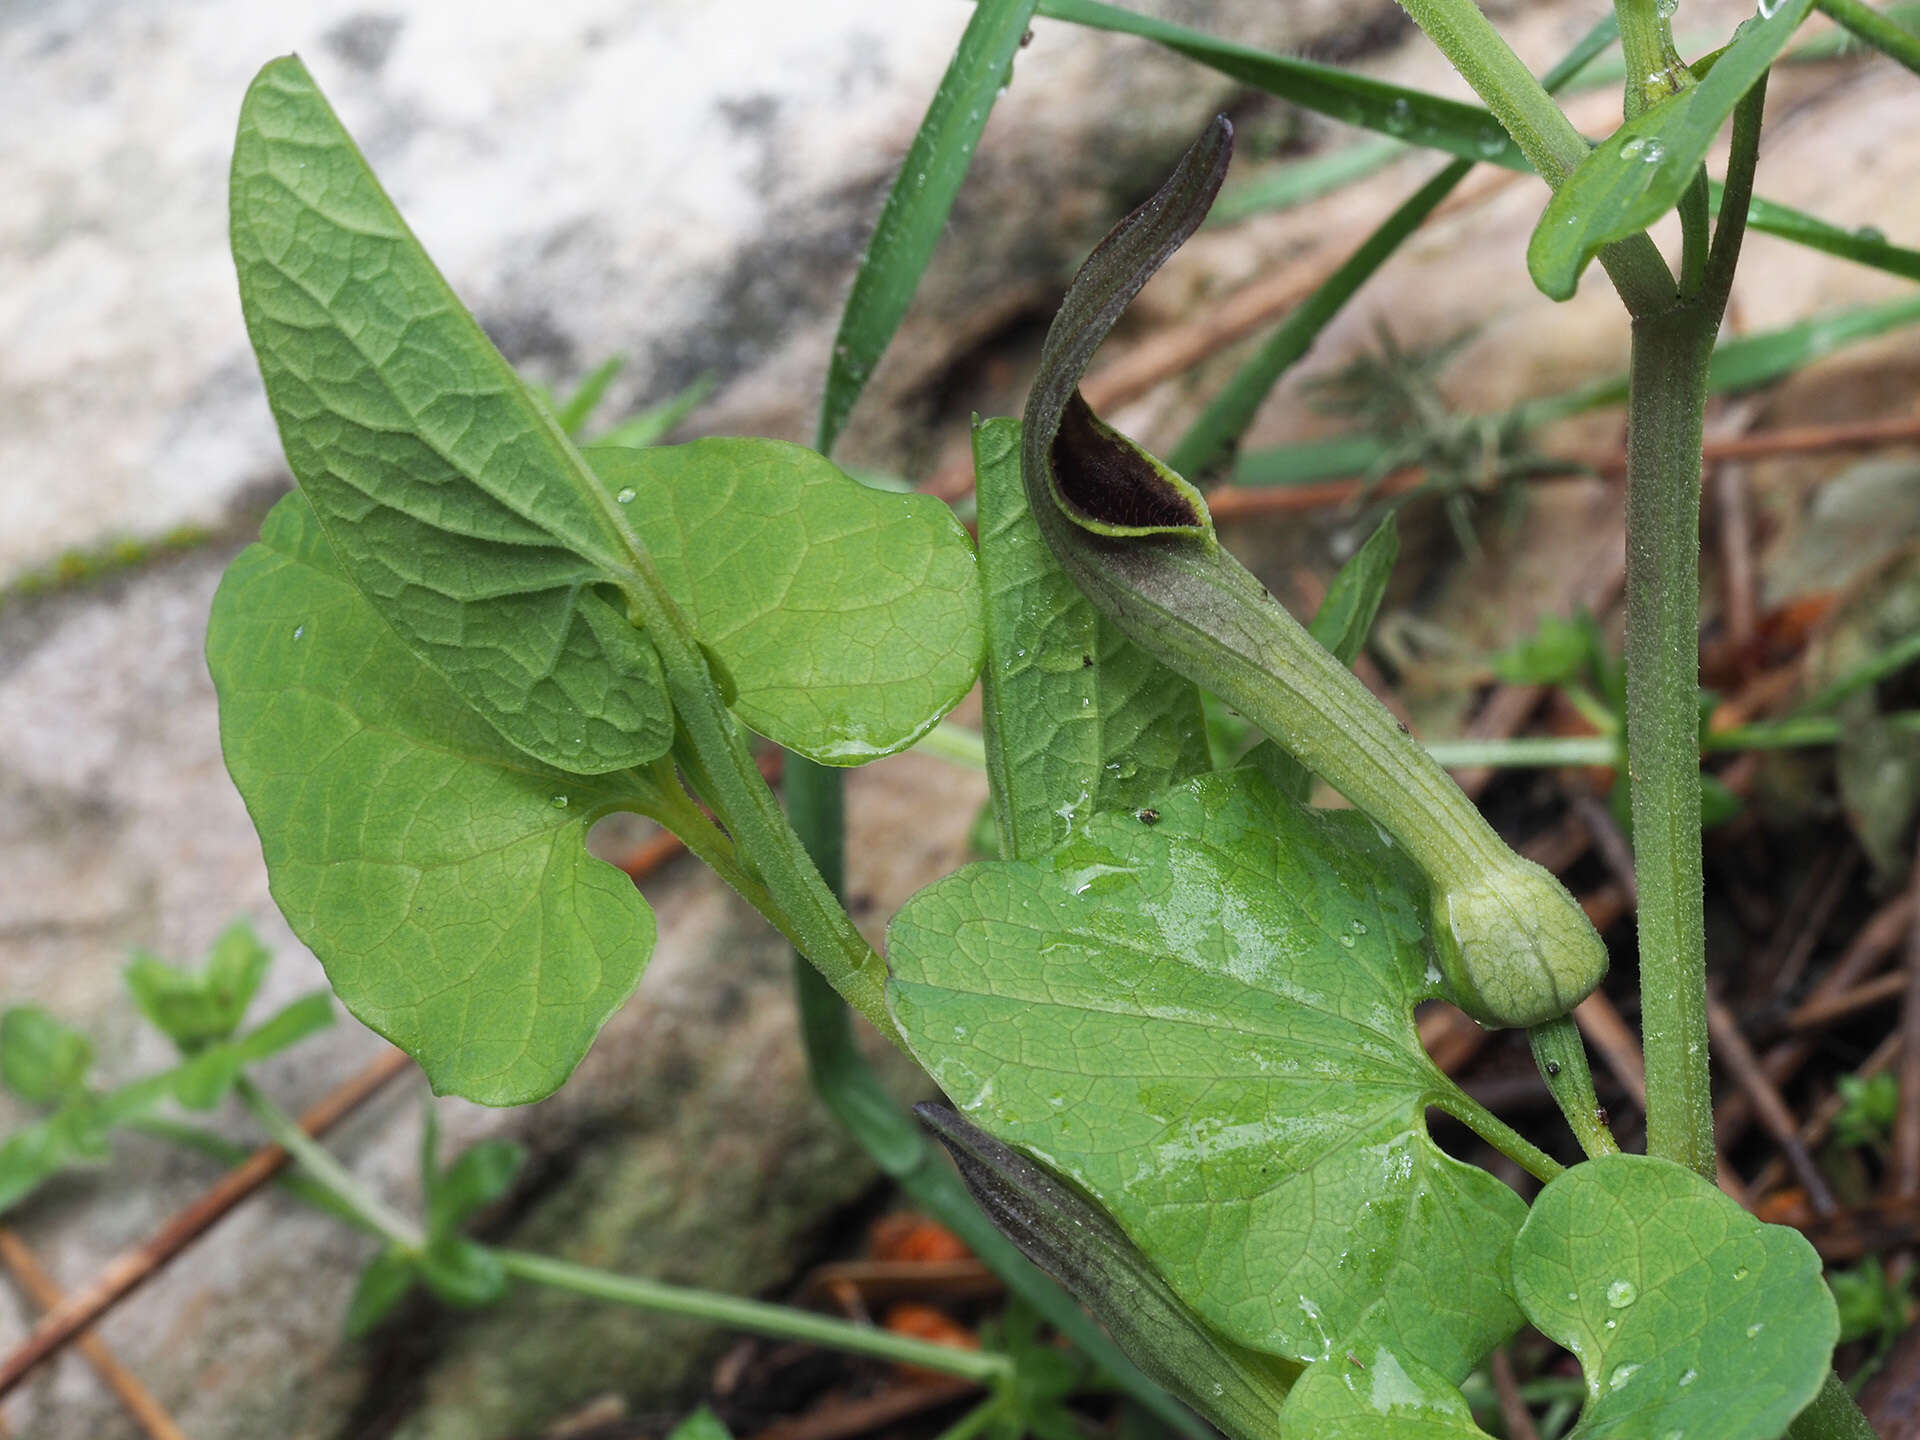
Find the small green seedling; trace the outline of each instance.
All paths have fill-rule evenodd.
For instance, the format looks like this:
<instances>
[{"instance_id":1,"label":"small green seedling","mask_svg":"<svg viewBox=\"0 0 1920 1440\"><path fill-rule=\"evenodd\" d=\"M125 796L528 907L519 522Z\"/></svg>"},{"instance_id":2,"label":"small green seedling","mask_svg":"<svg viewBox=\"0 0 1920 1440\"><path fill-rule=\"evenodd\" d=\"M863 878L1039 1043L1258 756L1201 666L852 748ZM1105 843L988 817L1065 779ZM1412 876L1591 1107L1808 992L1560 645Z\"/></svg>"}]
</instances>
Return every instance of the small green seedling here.
<instances>
[{"instance_id":1,"label":"small green seedling","mask_svg":"<svg viewBox=\"0 0 1920 1440\"><path fill-rule=\"evenodd\" d=\"M1765 1440L1865 1434L1829 1363L1839 1323L1814 1250L1796 1232L1760 1224L1715 1190L1705 1023L1697 658L1700 429L1706 395L1920 313L1910 298L1749 351L1713 349L1747 225L1898 274L1920 275L1920 254L1753 198L1764 80L1812 1L1771 0L1718 51L1687 64L1655 0L1626 0L1541 84L1469 0L1405 0L1487 109L1219 41L1087 0L981 0L884 211L830 362L817 452L751 438L647 449L573 443L612 371L556 403L521 383L434 269L297 59L267 65L244 101L233 166L232 235L244 315L298 486L222 583L207 637L228 764L260 832L275 897L352 1012L417 1055L437 1089L500 1105L550 1094L637 982L655 940L652 916L624 876L586 854L586 829L615 809L652 816L759 908L845 1001L921 1062L958 1108L928 1118L1003 1233L1085 1299L1139 1366L1235 1438L1481 1436L1460 1385L1526 1320L1575 1355L1586 1385L1576 1436ZM1227 167L1231 126L1212 124L1160 190L1093 251L1052 325L1023 418L975 425L980 545L935 501L866 488L824 459L907 305L997 93L1035 13L1140 35L1309 107L1455 157L1280 329L1179 453L1220 460L1282 370L1475 162L1534 169L1554 192L1526 257L1539 288L1562 299L1597 257L1635 322L1628 399L1628 632L1620 703L1638 867L1650 1155L1622 1156L1599 1114L1570 1009L1602 980L1608 952L1560 883L1514 853L1349 671L1391 566L1391 530L1309 632L1224 550L1194 484L1091 412L1077 382L1129 300L1202 220ZM923 738L979 679L999 856L928 886L893 919L883 961L838 903L838 792L824 770L895 754ZM1420 1049L1413 1007L1444 996L1489 1025L1521 1026L1588 1160L1565 1169L1460 1090ZM833 997L803 975L800 1008L821 1091L891 1175L988 1241L854 1053ZM444 1291L484 1299L496 1277L455 1230L508 1166L460 1182L427 1160L441 1218L424 1228L362 1210L389 1242L356 1310L375 1315L444 1248ZM1550 97L1618 34L1627 78L1627 126L1593 148ZM498 1272L714 1318L759 1312L497 1251ZM1433 1108L1459 1120L1543 1186L1532 1198L1438 1148L1426 1127ZM1203 688L1266 737L1215 767ZM1851 0L1828 0L1841 21L1912 66L1920 47ZM791 825L754 766L748 731L788 747ZM1063 1330L1085 1322L1009 1255L993 1262ZM988 1355L945 1362L1008 1397L1018 1364ZM1192 1426L1118 1356L1100 1365L1175 1422ZM1677 266L1643 232L1671 210L1682 222ZM1055 1426L1053 1381L1031 1390L1025 1425ZM1702 164L1730 119L1733 152L1718 185ZM1355 808L1306 805L1316 775Z\"/></svg>"},{"instance_id":2,"label":"small green seedling","mask_svg":"<svg viewBox=\"0 0 1920 1440\"><path fill-rule=\"evenodd\" d=\"M17 1204L63 1170L106 1160L113 1131L131 1127L190 1142L199 1133L164 1118L169 1103L193 1111L211 1110L244 1082L244 1069L303 1040L333 1023L332 998L321 992L297 999L251 1030L237 1034L265 971L269 956L248 927L238 923L219 936L205 964L196 971L181 970L145 953L135 954L124 975L138 1009L180 1050L180 1064L106 1091L89 1082L95 1054L87 1038L36 1006L13 1007L0 1014L0 1082L23 1102L52 1109L48 1116L0 1141L0 1213Z\"/></svg>"}]
</instances>

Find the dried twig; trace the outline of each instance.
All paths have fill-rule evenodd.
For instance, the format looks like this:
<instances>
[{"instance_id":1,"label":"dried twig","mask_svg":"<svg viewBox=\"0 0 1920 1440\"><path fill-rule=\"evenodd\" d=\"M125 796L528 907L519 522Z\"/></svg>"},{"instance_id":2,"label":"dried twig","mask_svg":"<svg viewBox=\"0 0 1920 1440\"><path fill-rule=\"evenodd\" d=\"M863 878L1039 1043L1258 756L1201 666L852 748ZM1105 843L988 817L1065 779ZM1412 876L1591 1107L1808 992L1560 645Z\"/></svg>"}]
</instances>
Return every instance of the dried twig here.
<instances>
[{"instance_id":1,"label":"dried twig","mask_svg":"<svg viewBox=\"0 0 1920 1440\"><path fill-rule=\"evenodd\" d=\"M802 1299L824 1292L838 1294L838 1287L845 1286L866 1305L897 1299L936 1296L946 1299L976 1299L998 1295L1005 1289L1002 1281L978 1259L940 1261L858 1260L821 1264L808 1274L802 1293Z\"/></svg>"},{"instance_id":2,"label":"dried twig","mask_svg":"<svg viewBox=\"0 0 1920 1440\"><path fill-rule=\"evenodd\" d=\"M1852 988L1878 968L1907 937L1917 907L1914 895L1904 892L1872 915L1837 962L1822 977L1809 994L1808 1001L1823 1000ZM1813 1053L1812 1041L1795 1037L1774 1046L1761 1058L1765 1073L1776 1087L1785 1085ZM1734 1091L1715 1108L1715 1132L1722 1146L1735 1144L1753 1118L1750 1101L1744 1091Z\"/></svg>"},{"instance_id":3,"label":"dried twig","mask_svg":"<svg viewBox=\"0 0 1920 1440\"><path fill-rule=\"evenodd\" d=\"M1799 1132L1801 1143L1811 1150L1826 1140L1838 1115L1847 1104L1845 1095L1836 1090L1818 1105L1811 1116L1802 1125ZM1888 1036L1853 1073L1863 1081L1885 1071L1898 1059L1903 1047L1903 1036L1896 1030ZM1788 1166L1783 1157L1776 1156L1767 1162L1753 1182L1754 1193L1764 1194L1778 1187L1787 1177Z\"/></svg>"},{"instance_id":4,"label":"dried twig","mask_svg":"<svg viewBox=\"0 0 1920 1440\"><path fill-rule=\"evenodd\" d=\"M872 1396L855 1400L833 1399L805 1415L779 1423L759 1432L752 1440L845 1440L889 1427L926 1412L959 1402L982 1392L981 1387L972 1381L943 1379L899 1385Z\"/></svg>"},{"instance_id":5,"label":"dried twig","mask_svg":"<svg viewBox=\"0 0 1920 1440\"><path fill-rule=\"evenodd\" d=\"M48 1312L19 1347L0 1361L0 1398L11 1392L38 1365L67 1346L174 1259L241 1202L273 1178L288 1162L288 1154L275 1144L261 1148L159 1228L147 1241L111 1260L89 1284ZM413 1064L409 1056L391 1047L302 1115L301 1126L312 1136L324 1134Z\"/></svg>"},{"instance_id":6,"label":"dried twig","mask_svg":"<svg viewBox=\"0 0 1920 1440\"><path fill-rule=\"evenodd\" d=\"M1797 985L1816 946L1853 877L1861 853L1852 846L1826 852L1803 886L1796 893L1775 940L1755 963L1756 974L1769 979L1773 994L1781 998Z\"/></svg>"},{"instance_id":7,"label":"dried twig","mask_svg":"<svg viewBox=\"0 0 1920 1440\"><path fill-rule=\"evenodd\" d=\"M1757 603L1752 530L1745 468L1729 462L1713 468L1712 491L1717 514L1721 572L1722 610L1728 643L1737 658L1744 659L1750 654L1756 630Z\"/></svg>"},{"instance_id":8,"label":"dried twig","mask_svg":"<svg viewBox=\"0 0 1920 1440\"><path fill-rule=\"evenodd\" d=\"M1880 976L1837 994L1813 998L1788 1013L1785 1023L1788 1029L1797 1032L1817 1029L1875 1007L1908 991L1910 983L1908 972L1904 971Z\"/></svg>"},{"instance_id":9,"label":"dried twig","mask_svg":"<svg viewBox=\"0 0 1920 1440\"><path fill-rule=\"evenodd\" d=\"M1715 1057L1747 1094L1756 1115L1781 1148L1817 1215L1830 1218L1838 1208L1828 1184L1800 1139L1797 1122L1741 1030L1737 1020L1719 1000L1710 998L1707 1006L1708 1029Z\"/></svg>"},{"instance_id":10,"label":"dried twig","mask_svg":"<svg viewBox=\"0 0 1920 1440\"><path fill-rule=\"evenodd\" d=\"M127 1413L151 1440L186 1440L185 1434L135 1375L121 1364L98 1336L89 1334L78 1339L77 1348ZM28 1297L43 1312L58 1308L66 1299L54 1279L44 1271L25 1242L11 1229L0 1225L0 1259Z\"/></svg>"},{"instance_id":11,"label":"dried twig","mask_svg":"<svg viewBox=\"0 0 1920 1440\"><path fill-rule=\"evenodd\" d=\"M1540 1434L1522 1395L1506 1347L1502 1346L1494 1351L1490 1359L1490 1371L1508 1440L1540 1440Z\"/></svg>"}]
</instances>

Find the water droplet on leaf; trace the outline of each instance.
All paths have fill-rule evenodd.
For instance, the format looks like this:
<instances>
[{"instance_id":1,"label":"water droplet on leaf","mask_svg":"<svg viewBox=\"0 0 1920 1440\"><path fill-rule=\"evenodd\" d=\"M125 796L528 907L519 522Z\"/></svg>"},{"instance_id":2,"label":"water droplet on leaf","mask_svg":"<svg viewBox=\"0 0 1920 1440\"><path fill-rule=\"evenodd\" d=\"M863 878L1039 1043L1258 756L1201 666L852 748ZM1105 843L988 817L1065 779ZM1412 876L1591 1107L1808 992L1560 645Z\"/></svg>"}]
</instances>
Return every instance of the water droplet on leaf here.
<instances>
[{"instance_id":1,"label":"water droplet on leaf","mask_svg":"<svg viewBox=\"0 0 1920 1440\"><path fill-rule=\"evenodd\" d=\"M623 505L631 503L636 498L636 491L631 487L623 487L615 496L616 502Z\"/></svg>"},{"instance_id":2,"label":"water droplet on leaf","mask_svg":"<svg viewBox=\"0 0 1920 1440\"><path fill-rule=\"evenodd\" d=\"M1631 1306L1637 1298L1637 1287L1630 1281L1621 1279L1610 1283L1606 1293L1609 1306L1616 1309L1621 1309Z\"/></svg>"},{"instance_id":3,"label":"water droplet on leaf","mask_svg":"<svg viewBox=\"0 0 1920 1440\"><path fill-rule=\"evenodd\" d=\"M556 809L566 809L570 803L570 797L564 794L556 794L551 797L550 802L551 806Z\"/></svg>"}]
</instances>

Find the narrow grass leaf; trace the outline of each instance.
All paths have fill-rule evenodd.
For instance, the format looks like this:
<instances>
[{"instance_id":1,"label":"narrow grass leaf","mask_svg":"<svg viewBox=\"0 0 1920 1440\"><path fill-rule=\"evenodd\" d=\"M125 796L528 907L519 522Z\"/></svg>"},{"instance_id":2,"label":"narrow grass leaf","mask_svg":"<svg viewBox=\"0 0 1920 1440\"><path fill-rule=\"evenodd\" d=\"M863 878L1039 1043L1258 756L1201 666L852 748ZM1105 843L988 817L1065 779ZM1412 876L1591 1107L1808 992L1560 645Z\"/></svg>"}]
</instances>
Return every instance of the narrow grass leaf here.
<instances>
[{"instance_id":1,"label":"narrow grass leaf","mask_svg":"<svg viewBox=\"0 0 1920 1440\"><path fill-rule=\"evenodd\" d=\"M406 643L513 745L538 760L580 773L602 773L646 762L665 752L674 731L658 659L648 638L628 622L619 591L635 583L636 542L546 406L525 387L460 303L397 213L301 62L289 56L263 68L243 102L232 168L231 237L246 323L291 467L346 573Z\"/></svg>"},{"instance_id":2,"label":"narrow grass leaf","mask_svg":"<svg viewBox=\"0 0 1920 1440\"><path fill-rule=\"evenodd\" d=\"M1643 231L1675 206L1703 163L1716 136L1746 92L1765 74L1811 8L1813 0L1782 0L1745 22L1702 80L1627 121L1581 163L1552 196L1534 231L1528 249L1528 268L1538 289L1555 300L1570 298L1587 263L1605 246Z\"/></svg>"},{"instance_id":3,"label":"narrow grass leaf","mask_svg":"<svg viewBox=\"0 0 1920 1440\"><path fill-rule=\"evenodd\" d=\"M658 443L713 391L714 381L712 375L703 375L664 402L632 416L589 441L594 446L618 446L642 448Z\"/></svg>"},{"instance_id":4,"label":"narrow grass leaf","mask_svg":"<svg viewBox=\"0 0 1920 1440\"><path fill-rule=\"evenodd\" d=\"M1149 39L1249 85L1328 116L1380 132L1408 145L1420 145L1511 169L1531 169L1487 110L1248 47L1093 0L1044 0L1037 11L1042 16ZM1757 196L1750 209L1749 228L1896 274L1920 279L1920 252L1888 244L1884 238L1836 227ZM1601 22L1545 80L1550 89L1571 79L1611 37L1608 22ZM1390 146L1370 151L1356 145L1353 156L1335 165L1336 156L1323 157L1330 171L1350 166L1356 176L1393 158ZM1252 211L1257 182L1247 182L1248 200L1225 196L1217 217L1218 224ZM1296 203L1306 195L1289 200L1292 184L1280 184L1274 204ZM1317 172L1302 172L1311 190ZM1825 57L1809 43L1809 59ZM1614 138L1625 143L1624 129Z\"/></svg>"},{"instance_id":5,"label":"narrow grass leaf","mask_svg":"<svg viewBox=\"0 0 1920 1440\"><path fill-rule=\"evenodd\" d=\"M1170 469L1194 478L1232 455L1246 429L1281 376L1310 349L1328 323L1455 188L1471 168L1471 161L1455 161L1442 169L1395 209L1306 300L1296 307L1206 407L1166 459Z\"/></svg>"},{"instance_id":6,"label":"narrow grass leaf","mask_svg":"<svg viewBox=\"0 0 1920 1440\"><path fill-rule=\"evenodd\" d=\"M644 782L632 773L584 777L543 765L503 739L446 680L407 650L345 573L301 495L277 505L256 543L231 565L215 598L207 643L227 765L259 831L273 895L294 931L320 958L336 993L351 1013L419 1059L435 1089L491 1104L522 1103L551 1093L578 1062L593 1035L636 985L654 940L653 918L626 875L586 854L584 834L598 815L644 803Z\"/></svg>"},{"instance_id":7,"label":"narrow grass leaf","mask_svg":"<svg viewBox=\"0 0 1920 1440\"><path fill-rule=\"evenodd\" d=\"M1411 144L1442 150L1462 158L1522 169L1529 168L1499 123L1484 108L1396 85L1335 67L1278 55L1093 0L1042 0L1037 13L1049 18L1151 40L1259 90L1343 122L1375 130Z\"/></svg>"},{"instance_id":8,"label":"narrow grass leaf","mask_svg":"<svg viewBox=\"0 0 1920 1440\"><path fill-rule=\"evenodd\" d=\"M947 219L998 92L1003 88L1034 11L1034 0L978 0L954 55L905 158L883 208L844 311L831 358L817 436L817 449L829 454L854 405L902 319Z\"/></svg>"},{"instance_id":9,"label":"narrow grass leaf","mask_svg":"<svg viewBox=\"0 0 1920 1440\"><path fill-rule=\"evenodd\" d=\"M578 437L625 363L625 356L614 355L590 372L567 400L555 407L556 418L564 432L570 437Z\"/></svg>"},{"instance_id":10,"label":"narrow grass leaf","mask_svg":"<svg viewBox=\"0 0 1920 1440\"><path fill-rule=\"evenodd\" d=\"M1776 329L1726 340L1717 347L1710 362L1709 392L1718 394L1750 389L1785 378L1814 361L1850 346L1920 322L1920 295L1902 295L1889 300L1838 311ZM1369 473L1387 457L1387 443L1372 435L1356 434L1249 452L1240 457L1231 480L1236 485L1295 486ZM1522 402L1508 414L1523 428L1529 429L1574 415L1625 403L1628 383L1623 373L1581 385L1557 395Z\"/></svg>"},{"instance_id":11,"label":"narrow grass leaf","mask_svg":"<svg viewBox=\"0 0 1920 1440\"><path fill-rule=\"evenodd\" d=\"M1302 204L1372 174L1407 153L1405 143L1388 137L1374 137L1343 145L1324 154L1284 163L1254 177L1225 186L1205 221L1204 228L1214 228L1235 223L1257 214L1276 212Z\"/></svg>"},{"instance_id":12,"label":"narrow grass leaf","mask_svg":"<svg viewBox=\"0 0 1920 1440\"><path fill-rule=\"evenodd\" d=\"M1748 222L1749 228L1904 278L1920 280L1920 250L1893 244L1883 234L1869 226L1849 230L1779 203L1756 196L1750 203ZM1722 189L1717 182L1713 187L1712 198L1716 213Z\"/></svg>"},{"instance_id":13,"label":"narrow grass leaf","mask_svg":"<svg viewBox=\"0 0 1920 1440\"><path fill-rule=\"evenodd\" d=\"M1020 421L996 419L976 422L973 435L987 647L983 727L989 777L1003 855L1015 859L1043 854L1098 811L1139 809L1176 781L1209 768L1198 689L1131 643L1086 600L1059 567L1029 512L1020 469Z\"/></svg>"}]
</instances>

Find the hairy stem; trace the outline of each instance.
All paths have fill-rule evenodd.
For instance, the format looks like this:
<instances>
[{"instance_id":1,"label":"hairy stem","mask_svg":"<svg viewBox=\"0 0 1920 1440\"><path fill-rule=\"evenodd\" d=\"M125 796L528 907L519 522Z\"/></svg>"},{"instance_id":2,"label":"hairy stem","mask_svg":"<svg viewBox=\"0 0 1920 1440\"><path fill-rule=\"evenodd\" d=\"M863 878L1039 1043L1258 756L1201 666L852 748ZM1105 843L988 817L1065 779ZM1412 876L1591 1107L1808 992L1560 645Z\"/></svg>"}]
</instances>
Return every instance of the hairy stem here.
<instances>
[{"instance_id":1,"label":"hairy stem","mask_svg":"<svg viewBox=\"0 0 1920 1440\"><path fill-rule=\"evenodd\" d=\"M1635 321L1630 372L1627 519L1627 637L1628 757L1639 902L1639 939L1647 1080L1649 1153L1692 1167L1711 1181L1716 1172L1708 1067L1698 752L1698 655L1700 452L1706 368L1714 326L1689 307L1651 321Z\"/></svg>"},{"instance_id":2,"label":"hairy stem","mask_svg":"<svg viewBox=\"0 0 1920 1440\"><path fill-rule=\"evenodd\" d=\"M922 1208L953 1232L1015 1293L1106 1372L1115 1386L1188 1440L1205 1440L1206 1429L1181 1405L1133 1365L1099 1326L1049 1277L1027 1260L982 1211L953 1170L938 1156L918 1123L893 1099L856 1044L848 1009L804 956L796 953L794 971L801 1034L816 1095L874 1162ZM830 888L841 889L844 848L844 805L841 773L789 754L783 783L794 831L809 848Z\"/></svg>"},{"instance_id":3,"label":"hairy stem","mask_svg":"<svg viewBox=\"0 0 1920 1440\"><path fill-rule=\"evenodd\" d=\"M1566 1169L1442 1075L1442 1083L1429 1098L1429 1103L1460 1121L1490 1145L1543 1183L1550 1182Z\"/></svg>"},{"instance_id":4,"label":"hairy stem","mask_svg":"<svg viewBox=\"0 0 1920 1440\"><path fill-rule=\"evenodd\" d=\"M1700 466L1708 365L1739 253L1757 154L1765 90L1760 83L1738 105L1723 208L1698 294L1688 302L1651 312L1635 308L1628 408L1627 567L1627 749L1639 900L1638 923L1647 1085L1649 1153L1689 1166L1711 1181L1717 1174L1709 1074L1699 774L1698 647Z\"/></svg>"},{"instance_id":5,"label":"hairy stem","mask_svg":"<svg viewBox=\"0 0 1920 1440\"><path fill-rule=\"evenodd\" d=\"M1401 0L1402 6L1476 92L1550 187L1557 190L1589 151L1588 143L1483 14L1476 0ZM1629 308L1667 303L1674 294L1674 280L1657 248L1645 233L1603 248L1598 257Z\"/></svg>"},{"instance_id":6,"label":"hairy stem","mask_svg":"<svg viewBox=\"0 0 1920 1440\"><path fill-rule=\"evenodd\" d=\"M1620 1148L1607 1125L1596 1095L1586 1052L1577 1026L1569 1015L1529 1028L1530 1049L1546 1085L1588 1158L1619 1153Z\"/></svg>"}]
</instances>

